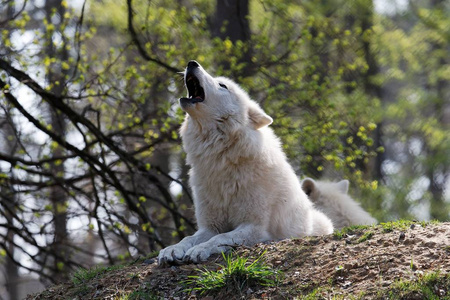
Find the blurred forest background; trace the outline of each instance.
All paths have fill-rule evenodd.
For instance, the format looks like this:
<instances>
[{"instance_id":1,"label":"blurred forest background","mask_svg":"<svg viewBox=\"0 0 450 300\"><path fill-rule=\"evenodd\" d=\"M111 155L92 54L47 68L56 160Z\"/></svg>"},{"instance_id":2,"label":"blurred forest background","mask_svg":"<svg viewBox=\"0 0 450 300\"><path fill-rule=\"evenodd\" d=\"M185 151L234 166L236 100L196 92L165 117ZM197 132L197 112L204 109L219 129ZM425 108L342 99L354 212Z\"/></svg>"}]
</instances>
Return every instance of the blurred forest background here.
<instances>
[{"instance_id":1,"label":"blurred forest background","mask_svg":"<svg viewBox=\"0 0 450 300\"><path fill-rule=\"evenodd\" d=\"M196 59L212 74L229 76L242 85L274 120L272 127L283 141L286 152L300 179L306 176L331 180L350 179L350 194L381 222L400 218L449 221L450 205L450 3L443 0L337 0L333 1L227 0L180 0L176 1L116 0L0 0L0 299L19 299L26 293L67 278L74 270L100 263L112 264L155 251L195 231L191 197L187 184L187 171L178 130L184 116L176 101L186 93L180 73L189 60Z\"/></svg>"}]
</instances>

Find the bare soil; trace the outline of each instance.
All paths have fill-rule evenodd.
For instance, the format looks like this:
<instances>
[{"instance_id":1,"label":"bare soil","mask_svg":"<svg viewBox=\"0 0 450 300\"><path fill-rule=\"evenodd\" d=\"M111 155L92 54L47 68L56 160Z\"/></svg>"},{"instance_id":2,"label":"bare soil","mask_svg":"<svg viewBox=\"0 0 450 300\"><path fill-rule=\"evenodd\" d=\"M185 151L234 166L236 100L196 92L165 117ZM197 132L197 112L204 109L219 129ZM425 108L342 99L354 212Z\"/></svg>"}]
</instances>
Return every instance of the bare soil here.
<instances>
[{"instance_id":1,"label":"bare soil","mask_svg":"<svg viewBox=\"0 0 450 300\"><path fill-rule=\"evenodd\" d=\"M115 270L104 272L82 284L70 282L54 286L36 295L29 295L27 299L218 299L361 299L450 299L450 223L427 224L415 222L360 228L344 231L330 236L283 240L275 243L259 244L251 248L240 247L235 250L235 255L257 259L262 253L264 262L283 275L275 286L243 286L239 289L228 287L217 291L202 294L198 291L192 290L193 284L186 284L188 276L199 275L201 269L218 270L224 262L221 256L214 257L204 264L163 267L158 266L155 259L149 258L139 260ZM423 291L413 283L418 283L429 274L436 273L438 279L430 283L427 291ZM412 283L405 288L400 282Z\"/></svg>"}]
</instances>

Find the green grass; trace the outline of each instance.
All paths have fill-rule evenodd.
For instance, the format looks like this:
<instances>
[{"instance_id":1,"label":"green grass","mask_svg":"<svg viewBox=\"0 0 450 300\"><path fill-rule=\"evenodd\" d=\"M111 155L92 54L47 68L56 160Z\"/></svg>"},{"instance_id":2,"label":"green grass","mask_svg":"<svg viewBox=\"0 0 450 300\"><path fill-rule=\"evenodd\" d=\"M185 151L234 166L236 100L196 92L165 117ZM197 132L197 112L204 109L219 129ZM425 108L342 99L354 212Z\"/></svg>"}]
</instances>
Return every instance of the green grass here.
<instances>
[{"instance_id":1,"label":"green grass","mask_svg":"<svg viewBox=\"0 0 450 300\"><path fill-rule=\"evenodd\" d=\"M436 220L428 221L424 221L418 222L407 220L398 220L396 221L381 223L380 224L383 229L384 232L392 232L393 230L397 230L404 231L411 227L411 225L419 224L423 227L434 224L439 224L440 222Z\"/></svg>"},{"instance_id":2,"label":"green grass","mask_svg":"<svg viewBox=\"0 0 450 300\"><path fill-rule=\"evenodd\" d=\"M152 293L151 290L146 289L148 288L141 288L135 291L134 291L127 295L122 297L121 300L157 300L162 298Z\"/></svg>"},{"instance_id":3,"label":"green grass","mask_svg":"<svg viewBox=\"0 0 450 300\"><path fill-rule=\"evenodd\" d=\"M405 231L406 230L411 227L412 224L415 224L415 222L407 220L398 220L396 221L381 223L380 224L383 230L383 232L391 232L395 230Z\"/></svg>"},{"instance_id":4,"label":"green grass","mask_svg":"<svg viewBox=\"0 0 450 300\"><path fill-rule=\"evenodd\" d=\"M398 220L396 221L387 222L378 224L381 226L383 232L391 232L395 230L405 231L411 227L411 225L421 225L423 228L431 224L437 224L441 222L435 220L429 221L421 221L421 222L406 220ZM333 237L338 240L344 239L349 235L353 235L358 233L362 233L365 229L374 228L379 227L376 225L353 225L351 226L345 227L340 230L336 230L333 234ZM363 234L357 242L363 242L369 239L374 235L374 231L368 231Z\"/></svg>"},{"instance_id":5,"label":"green grass","mask_svg":"<svg viewBox=\"0 0 450 300\"><path fill-rule=\"evenodd\" d=\"M318 289L315 289L308 294L302 297L303 300L311 300L320 299L322 298L321 294L320 294L322 290L320 288L316 288Z\"/></svg>"},{"instance_id":6,"label":"green grass","mask_svg":"<svg viewBox=\"0 0 450 300\"><path fill-rule=\"evenodd\" d=\"M365 232L357 241L357 243L361 243L368 240L372 238L374 234L374 232L369 230L370 231Z\"/></svg>"},{"instance_id":7,"label":"green grass","mask_svg":"<svg viewBox=\"0 0 450 300\"><path fill-rule=\"evenodd\" d=\"M421 276L418 280L410 281L405 281L401 280L393 284L392 288L390 288L388 292L380 292L380 296L388 296L388 299L396 300L399 299L425 299L432 300L445 299L450 300L450 275L442 275L438 272L432 272Z\"/></svg>"},{"instance_id":8,"label":"green grass","mask_svg":"<svg viewBox=\"0 0 450 300\"><path fill-rule=\"evenodd\" d=\"M353 295L351 294L338 294L342 290L334 288L331 283L330 285L321 286L314 289L308 293L304 295L297 295L292 299L311 300L331 299L336 300L361 300L366 299L364 291Z\"/></svg>"},{"instance_id":9,"label":"green grass","mask_svg":"<svg viewBox=\"0 0 450 300\"><path fill-rule=\"evenodd\" d=\"M77 287L73 289L70 293L72 296L77 296L81 298L86 295L91 291L91 287L88 285L78 285Z\"/></svg>"},{"instance_id":10,"label":"green grass","mask_svg":"<svg viewBox=\"0 0 450 300\"><path fill-rule=\"evenodd\" d=\"M345 227L340 230L337 230L333 232L333 234L334 238L339 240L344 238L348 236L349 235L355 234L355 233L364 231L364 230L373 227L370 225L353 225L351 226Z\"/></svg>"},{"instance_id":11,"label":"green grass","mask_svg":"<svg viewBox=\"0 0 450 300\"><path fill-rule=\"evenodd\" d=\"M375 299L387 299L392 300L413 299L436 300L450 300L450 274L442 275L439 271L427 273L421 276L416 280L410 281L400 280L395 282L386 290L380 290ZM334 294L333 290L333 283L329 282L326 284L311 290L304 296L299 295L298 299L308 300L325 299L329 299L329 294ZM354 295L341 295L335 294L332 299L365 299L364 291Z\"/></svg>"},{"instance_id":12,"label":"green grass","mask_svg":"<svg viewBox=\"0 0 450 300\"><path fill-rule=\"evenodd\" d=\"M140 264L147 260L153 259L157 257L159 253L159 251L154 251L152 252L151 252L145 256L141 256L137 257L134 261L131 261L131 262L127 264L130 265Z\"/></svg>"},{"instance_id":13,"label":"green grass","mask_svg":"<svg viewBox=\"0 0 450 300\"><path fill-rule=\"evenodd\" d=\"M82 268L78 269L72 276L72 283L75 285L83 284L95 278L100 278L104 274L108 272L121 269L125 267L137 264L141 264L146 260L156 258L160 251L154 251L143 257L139 257L133 261L118 265L110 266L96 266L90 269Z\"/></svg>"},{"instance_id":14,"label":"green grass","mask_svg":"<svg viewBox=\"0 0 450 300\"><path fill-rule=\"evenodd\" d=\"M120 269L124 267L123 265L118 265L116 266L110 266L106 267L102 266L94 266L96 267L90 269L80 268L77 272L73 274L72 281L73 285L78 285L83 284L95 278L99 278L100 277L107 272Z\"/></svg>"},{"instance_id":15,"label":"green grass","mask_svg":"<svg viewBox=\"0 0 450 300\"><path fill-rule=\"evenodd\" d=\"M226 264L220 265L217 271L203 270L197 270L201 273L199 275L189 276L189 279L184 283L187 285L194 285L194 288L189 288L186 290L196 290L202 295L206 293L216 292L222 289L233 290L240 294L248 287L260 285L261 286L275 286L279 280L281 273L264 264L261 260L265 252L252 262L247 258L238 256L233 259L232 254L222 254Z\"/></svg>"}]
</instances>

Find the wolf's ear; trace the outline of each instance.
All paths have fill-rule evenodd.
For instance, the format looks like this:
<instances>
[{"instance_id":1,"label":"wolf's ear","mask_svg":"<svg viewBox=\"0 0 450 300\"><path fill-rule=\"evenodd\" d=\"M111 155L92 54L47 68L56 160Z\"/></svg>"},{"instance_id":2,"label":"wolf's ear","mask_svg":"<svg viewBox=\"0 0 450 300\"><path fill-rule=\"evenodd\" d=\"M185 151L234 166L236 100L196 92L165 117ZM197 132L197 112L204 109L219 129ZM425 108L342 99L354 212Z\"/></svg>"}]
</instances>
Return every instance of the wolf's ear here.
<instances>
[{"instance_id":1,"label":"wolf's ear","mask_svg":"<svg viewBox=\"0 0 450 300\"><path fill-rule=\"evenodd\" d=\"M259 129L262 127L269 125L273 122L273 119L264 112L256 103L253 103L249 106L248 111L248 115L250 122L254 129Z\"/></svg>"},{"instance_id":2,"label":"wolf's ear","mask_svg":"<svg viewBox=\"0 0 450 300\"><path fill-rule=\"evenodd\" d=\"M314 180L311 178L307 178L303 180L301 186L303 191L310 197L312 193L313 193L316 188L316 184Z\"/></svg>"},{"instance_id":3,"label":"wolf's ear","mask_svg":"<svg viewBox=\"0 0 450 300\"><path fill-rule=\"evenodd\" d=\"M349 183L349 181L347 180L343 180L337 183L338 189L342 192L346 194L348 193Z\"/></svg>"}]
</instances>

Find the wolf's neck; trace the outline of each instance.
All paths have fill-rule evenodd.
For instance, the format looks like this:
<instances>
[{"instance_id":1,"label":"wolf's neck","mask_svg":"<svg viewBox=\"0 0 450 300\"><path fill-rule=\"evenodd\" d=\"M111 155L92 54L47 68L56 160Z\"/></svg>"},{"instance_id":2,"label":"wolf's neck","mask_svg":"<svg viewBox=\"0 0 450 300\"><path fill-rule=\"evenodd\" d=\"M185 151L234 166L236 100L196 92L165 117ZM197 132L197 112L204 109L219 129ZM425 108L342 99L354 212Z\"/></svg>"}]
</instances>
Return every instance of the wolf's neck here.
<instances>
[{"instance_id":1,"label":"wolf's neck","mask_svg":"<svg viewBox=\"0 0 450 300\"><path fill-rule=\"evenodd\" d=\"M190 164L218 162L221 161L225 163L238 163L241 161L250 159L258 154L262 149L262 143L257 134L248 132L244 130L231 133L226 131L217 124L211 123L205 126L191 119L186 119L181 128L181 134L183 142L183 147L188 156L188 163Z\"/></svg>"}]
</instances>

